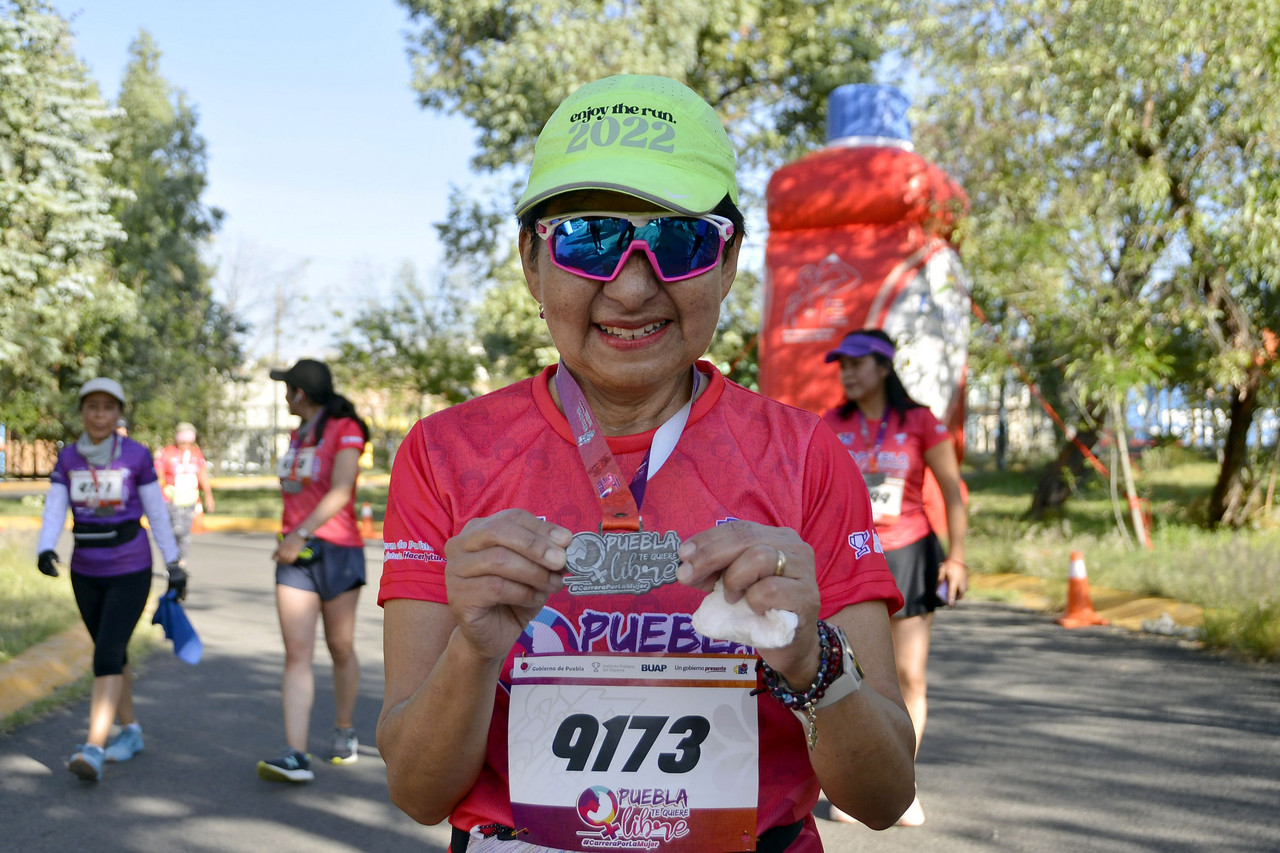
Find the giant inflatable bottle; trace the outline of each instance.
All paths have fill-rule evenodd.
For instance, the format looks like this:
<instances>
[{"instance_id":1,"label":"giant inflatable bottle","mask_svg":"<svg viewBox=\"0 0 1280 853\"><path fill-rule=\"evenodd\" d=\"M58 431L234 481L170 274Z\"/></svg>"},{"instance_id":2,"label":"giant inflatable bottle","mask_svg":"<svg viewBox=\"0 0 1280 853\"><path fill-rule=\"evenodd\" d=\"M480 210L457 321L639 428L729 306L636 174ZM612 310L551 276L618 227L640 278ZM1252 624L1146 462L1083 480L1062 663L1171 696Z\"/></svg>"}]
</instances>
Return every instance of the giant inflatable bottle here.
<instances>
[{"instance_id":1,"label":"giant inflatable bottle","mask_svg":"<svg viewBox=\"0 0 1280 853\"><path fill-rule=\"evenodd\" d=\"M895 366L909 393L951 429L958 450L963 448L965 377L970 309L968 284L950 237L968 199L959 185L939 167L914 152L906 112L910 101L898 89L877 85L849 85L836 88L828 100L827 146L777 170L767 188L769 233L765 261L765 301L759 345L759 387L764 394L820 414L843 400L838 364L825 364L822 357L850 331L866 327L883 328L897 343Z\"/></svg>"}]
</instances>

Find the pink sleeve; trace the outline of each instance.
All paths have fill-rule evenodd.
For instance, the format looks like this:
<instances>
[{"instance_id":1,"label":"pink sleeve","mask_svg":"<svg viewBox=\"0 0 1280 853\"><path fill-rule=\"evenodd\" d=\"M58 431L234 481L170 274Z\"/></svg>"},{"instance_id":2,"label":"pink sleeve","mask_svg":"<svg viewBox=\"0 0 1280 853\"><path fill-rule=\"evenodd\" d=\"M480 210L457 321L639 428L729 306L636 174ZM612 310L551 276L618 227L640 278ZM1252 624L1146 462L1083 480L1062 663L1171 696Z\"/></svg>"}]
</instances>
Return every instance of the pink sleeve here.
<instances>
[{"instance_id":1,"label":"pink sleeve","mask_svg":"<svg viewBox=\"0 0 1280 853\"><path fill-rule=\"evenodd\" d=\"M396 455L391 474L384 526L384 557L378 600L379 606L391 599L409 599L447 603L444 575L444 544L451 535L454 524L445 504L446 500L437 493L425 437L424 421L419 421L409 432Z\"/></svg>"},{"instance_id":2,"label":"pink sleeve","mask_svg":"<svg viewBox=\"0 0 1280 853\"><path fill-rule=\"evenodd\" d=\"M821 618L829 617L848 605L870 600L884 600L891 614L902 608L903 600L885 560L880 542L873 525L870 499L861 474L849 454L826 423L819 423L814 430L805 462L803 495L805 520L802 538L814 548L818 583L822 594Z\"/></svg>"},{"instance_id":3,"label":"pink sleeve","mask_svg":"<svg viewBox=\"0 0 1280 853\"><path fill-rule=\"evenodd\" d=\"M922 452L926 452L951 437L948 429L937 420L929 408L923 406L912 410L907 414L915 420L914 426L921 438Z\"/></svg>"},{"instance_id":4,"label":"pink sleeve","mask_svg":"<svg viewBox=\"0 0 1280 853\"><path fill-rule=\"evenodd\" d=\"M353 448L363 451L366 440L362 429L357 421L351 418L342 418L337 421L337 426L333 439L335 443L335 456L338 451ZM327 435L330 428L326 428Z\"/></svg>"}]
</instances>

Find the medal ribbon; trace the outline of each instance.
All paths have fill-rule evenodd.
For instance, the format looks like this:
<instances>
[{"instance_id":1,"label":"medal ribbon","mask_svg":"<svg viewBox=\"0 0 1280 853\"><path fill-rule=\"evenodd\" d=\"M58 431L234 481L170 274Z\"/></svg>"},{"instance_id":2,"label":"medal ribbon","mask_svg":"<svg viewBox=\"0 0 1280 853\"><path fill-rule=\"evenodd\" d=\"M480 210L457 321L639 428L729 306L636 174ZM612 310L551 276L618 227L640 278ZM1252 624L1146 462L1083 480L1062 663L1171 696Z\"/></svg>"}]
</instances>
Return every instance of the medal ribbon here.
<instances>
[{"instance_id":1,"label":"medal ribbon","mask_svg":"<svg viewBox=\"0 0 1280 853\"><path fill-rule=\"evenodd\" d=\"M298 463L299 451L305 446L307 441L311 439L314 426L314 417L311 421L300 426L296 439L290 442L290 449L293 453L288 480L296 480L296 470Z\"/></svg>"},{"instance_id":2,"label":"medal ribbon","mask_svg":"<svg viewBox=\"0 0 1280 853\"><path fill-rule=\"evenodd\" d=\"M95 506L102 502L98 494L99 485L96 472L98 469L90 462L86 459L86 465L93 481L95 493ZM106 470L110 468L116 457L119 434L113 432L112 437L112 448L108 463L104 466L100 470Z\"/></svg>"},{"instance_id":3,"label":"medal ribbon","mask_svg":"<svg viewBox=\"0 0 1280 853\"><path fill-rule=\"evenodd\" d=\"M880 421L872 452L869 461L869 473L878 473L878 459L880 450L887 431L887 427L892 412L887 408ZM860 430L864 446L868 445L867 421L860 409L858 413Z\"/></svg>"},{"instance_id":4,"label":"medal ribbon","mask_svg":"<svg viewBox=\"0 0 1280 853\"><path fill-rule=\"evenodd\" d=\"M627 489L622 488L623 476L589 405L577 383L561 361L557 367L554 381L564 412L575 438L586 471L595 489L603 511L601 530L641 530L641 520L639 509L643 502L648 479L657 473L672 453L684 429L700 383L700 377L695 365L693 369L693 383L691 397L680 410L658 428L642 461Z\"/></svg>"}]
</instances>

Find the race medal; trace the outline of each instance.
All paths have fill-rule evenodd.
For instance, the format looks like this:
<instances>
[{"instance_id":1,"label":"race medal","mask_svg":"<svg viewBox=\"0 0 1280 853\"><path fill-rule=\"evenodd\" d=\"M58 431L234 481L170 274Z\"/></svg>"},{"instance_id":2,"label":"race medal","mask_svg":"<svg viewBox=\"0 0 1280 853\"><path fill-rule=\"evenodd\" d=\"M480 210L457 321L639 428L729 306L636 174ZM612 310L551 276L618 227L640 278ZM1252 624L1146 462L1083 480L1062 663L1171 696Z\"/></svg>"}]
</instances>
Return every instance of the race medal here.
<instances>
[{"instance_id":1,"label":"race medal","mask_svg":"<svg viewBox=\"0 0 1280 853\"><path fill-rule=\"evenodd\" d=\"M753 656L693 655L550 654L518 657L513 661L508 726L509 789L515 827L521 828L521 841L567 851L654 850L694 853L755 850L759 760L755 662Z\"/></svg>"},{"instance_id":2,"label":"race medal","mask_svg":"<svg viewBox=\"0 0 1280 853\"><path fill-rule=\"evenodd\" d=\"M676 552L681 540L674 530L662 533L640 530L632 532L582 532L575 534L567 550L567 570L564 576L566 589L572 595L642 594L675 581L680 560Z\"/></svg>"},{"instance_id":3,"label":"race medal","mask_svg":"<svg viewBox=\"0 0 1280 853\"><path fill-rule=\"evenodd\" d=\"M301 481L290 479L281 480L281 487L283 492L289 494L297 494L301 492L303 485Z\"/></svg>"},{"instance_id":4,"label":"race medal","mask_svg":"<svg viewBox=\"0 0 1280 853\"><path fill-rule=\"evenodd\" d=\"M93 508L94 510L94 515L98 517L110 517L116 513L116 508L110 505L105 505L99 504Z\"/></svg>"}]
</instances>

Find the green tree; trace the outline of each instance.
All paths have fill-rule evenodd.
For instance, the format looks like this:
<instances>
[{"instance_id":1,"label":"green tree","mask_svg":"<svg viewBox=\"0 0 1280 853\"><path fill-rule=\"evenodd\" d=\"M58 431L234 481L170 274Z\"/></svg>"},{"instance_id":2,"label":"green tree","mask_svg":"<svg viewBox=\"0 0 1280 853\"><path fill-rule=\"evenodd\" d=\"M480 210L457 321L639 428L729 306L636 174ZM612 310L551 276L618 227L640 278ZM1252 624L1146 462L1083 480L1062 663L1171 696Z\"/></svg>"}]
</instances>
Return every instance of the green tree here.
<instances>
[{"instance_id":1,"label":"green tree","mask_svg":"<svg viewBox=\"0 0 1280 853\"><path fill-rule=\"evenodd\" d=\"M910 0L891 4L902 20L903 43L939 88L925 108L931 127L921 138L923 146L963 182L974 201L963 252L978 287L974 297L1001 319L1016 305L1017 322L1004 324L1002 347L1046 354L1031 369L1037 378L1059 373L1057 402L1071 401L1082 434L1098 434L1109 410L1122 410L1132 390L1168 382L1209 385L1240 399L1254 395L1242 366L1258 362L1262 328L1273 325L1278 241L1276 212L1277 118L1266 105L1277 99L1277 0L1246 4L1088 0L1065 5L1044 0ZM1063 471L1079 458L1067 447L1042 481L1037 505L1045 509L1070 492ZM1240 475L1229 435L1221 479L1230 482ZM1254 408L1240 406L1231 416L1246 433ZM1190 362L1197 373L1173 373Z\"/></svg>"},{"instance_id":2,"label":"green tree","mask_svg":"<svg viewBox=\"0 0 1280 853\"><path fill-rule=\"evenodd\" d=\"M109 210L112 189L100 166L109 156L103 123L108 109L73 52L68 24L41 0L0 0L0 421L7 422L12 437L62 439L72 427L75 387L115 358L114 343L105 330L132 317L136 302L129 291L119 285L104 262L104 246L123 233Z\"/></svg>"},{"instance_id":3,"label":"green tree","mask_svg":"<svg viewBox=\"0 0 1280 853\"><path fill-rule=\"evenodd\" d=\"M142 322L118 326L123 347L122 380L135 396L131 415L143 435L152 440L167 439L176 420L189 420L201 427L205 441L216 444L219 436L220 386L241 362L239 339L243 325L213 298L212 268L201 259L224 214L202 202L207 185L206 142L197 130L198 119L194 106L159 73L160 51L144 29L130 46L130 59L121 83L108 172L114 183L127 190L112 206L127 236L110 244L109 259L120 278L138 296Z\"/></svg>"},{"instance_id":4,"label":"green tree","mask_svg":"<svg viewBox=\"0 0 1280 853\"><path fill-rule=\"evenodd\" d=\"M422 107L463 115L477 127L479 150L472 164L478 171L511 179L510 167L528 164L538 132L559 103L582 83L615 73L662 74L685 82L716 108L735 142L742 173L773 168L807 151L823 138L826 98L838 85L869 81L878 51L867 33L869 4L826 0L630 0L623 2L488 0L464 4L440 0L401 0L417 30L409 37L415 85ZM472 194L456 191L448 220L480 228L443 228L441 233L450 261L467 267L472 285L486 291L479 308L478 332L502 382L528 375L555 353L520 282L510 213L515 194L509 185L478 202ZM758 314L739 307L757 304L758 278L742 276L721 326L725 365L746 348L735 377L754 383L754 349L746 346L758 329ZM464 238L483 233L486 243ZM752 322L750 327L731 326L729 322Z\"/></svg>"},{"instance_id":5,"label":"green tree","mask_svg":"<svg viewBox=\"0 0 1280 853\"><path fill-rule=\"evenodd\" d=\"M541 126L563 99L584 82L617 73L661 74L683 81L719 110L749 165L777 165L821 142L827 95L840 84L867 82L878 51L866 32L869 4L829 0L554 0L481 0L464 4L443 0L400 0L420 29L410 40L415 86L423 107L459 113L470 119L480 131L476 165L487 170L528 161Z\"/></svg>"},{"instance_id":6,"label":"green tree","mask_svg":"<svg viewBox=\"0 0 1280 853\"><path fill-rule=\"evenodd\" d=\"M398 273L389 306L371 302L357 313L341 342L337 371L355 387L378 388L398 399L403 416L418 418L433 409L432 398L454 404L474 396L480 360L460 322L461 302L446 286L433 293L419 282L413 266L406 263Z\"/></svg>"}]
</instances>

